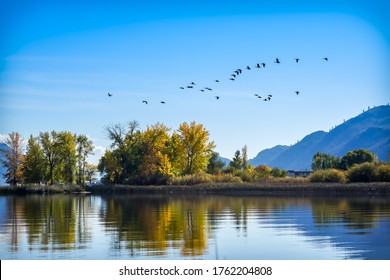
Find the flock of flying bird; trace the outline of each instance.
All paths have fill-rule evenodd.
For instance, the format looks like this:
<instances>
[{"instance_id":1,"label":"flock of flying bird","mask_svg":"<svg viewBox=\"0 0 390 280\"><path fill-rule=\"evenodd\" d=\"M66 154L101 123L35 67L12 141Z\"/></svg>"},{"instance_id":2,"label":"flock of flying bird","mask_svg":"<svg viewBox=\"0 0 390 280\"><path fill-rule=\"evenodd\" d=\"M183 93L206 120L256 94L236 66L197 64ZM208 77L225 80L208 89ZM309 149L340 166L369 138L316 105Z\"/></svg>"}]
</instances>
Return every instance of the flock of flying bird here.
<instances>
[{"instance_id":1,"label":"flock of flying bird","mask_svg":"<svg viewBox=\"0 0 390 280\"><path fill-rule=\"evenodd\" d=\"M239 69L234 70L232 74L230 75L229 80L231 81L235 81L238 77L240 75L244 72L241 68L237 68ZM268 96L263 97L257 94L253 95L257 98L262 99L265 101L270 101L272 97L272 95L270 94L266 95ZM192 89L197 85L193 82L192 82L188 85L179 87L181 90L188 89ZM266 63L257 63L254 68L264 68L266 67ZM213 89L209 87L204 87L199 90L202 92L208 91L212 91ZM279 64L281 63L279 59L280 58L276 58L274 62L274 63ZM148 101L143 99L142 103L148 105ZM299 63L300 59L299 58L295 58L295 63ZM245 70L251 70L251 66L246 66ZM112 97L114 95L111 93L107 93L108 97ZM321 58L325 61L329 61L327 57L325 57ZM296 90L294 94L299 95L300 91ZM215 96L216 99L219 100L221 96ZM218 83L220 82L217 78L214 82ZM161 104L165 104L165 101L160 101Z\"/></svg>"}]
</instances>

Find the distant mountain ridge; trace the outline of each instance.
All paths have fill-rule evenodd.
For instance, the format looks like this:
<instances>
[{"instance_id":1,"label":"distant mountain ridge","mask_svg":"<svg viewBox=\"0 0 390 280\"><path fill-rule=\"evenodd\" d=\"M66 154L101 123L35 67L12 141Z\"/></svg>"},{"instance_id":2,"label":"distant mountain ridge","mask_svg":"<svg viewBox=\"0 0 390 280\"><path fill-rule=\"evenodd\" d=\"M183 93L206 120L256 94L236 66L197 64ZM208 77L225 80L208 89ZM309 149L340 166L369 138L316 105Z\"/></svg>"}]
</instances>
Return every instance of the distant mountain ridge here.
<instances>
[{"instance_id":1,"label":"distant mountain ridge","mask_svg":"<svg viewBox=\"0 0 390 280\"><path fill-rule=\"evenodd\" d=\"M260 164L265 164L271 167L278 167L288 170L311 170L311 161L314 154L318 152L327 153L337 156L342 156L349 151L355 150L361 148L369 150L378 155L379 160L387 161L390 148L390 106L382 105L371 109L361 114L356 117L352 118L337 126L329 132L319 131L314 132L306 136L296 144L289 146L278 145L272 148L259 152L257 156L249 161L254 167Z\"/></svg>"}]
</instances>

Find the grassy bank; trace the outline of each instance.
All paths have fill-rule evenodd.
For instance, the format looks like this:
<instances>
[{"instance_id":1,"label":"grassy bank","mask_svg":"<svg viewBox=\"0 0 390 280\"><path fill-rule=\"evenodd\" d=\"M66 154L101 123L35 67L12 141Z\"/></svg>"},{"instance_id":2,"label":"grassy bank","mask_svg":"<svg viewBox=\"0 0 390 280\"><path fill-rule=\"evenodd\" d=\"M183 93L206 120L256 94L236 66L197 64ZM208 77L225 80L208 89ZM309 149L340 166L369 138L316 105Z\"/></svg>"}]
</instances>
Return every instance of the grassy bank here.
<instances>
[{"instance_id":1,"label":"grassy bank","mask_svg":"<svg viewBox=\"0 0 390 280\"><path fill-rule=\"evenodd\" d=\"M79 192L77 193L85 192L85 188L76 185L68 186L60 186L54 185L50 186L28 185L25 185L21 186L10 186L0 187L0 195L13 194L44 194L67 193L72 193Z\"/></svg>"},{"instance_id":2,"label":"grassy bank","mask_svg":"<svg viewBox=\"0 0 390 280\"><path fill-rule=\"evenodd\" d=\"M186 194L192 194L215 195L219 194L228 195L264 195L268 196L273 195L348 195L377 195L390 196L390 183L386 182L366 183L315 183L307 181L297 182L294 184L290 181L285 181L281 180L277 181L267 181L252 183L213 183L190 185L151 185L147 186L127 185L109 185L89 187L84 188L77 186L28 186L6 187L0 188L0 194L8 194L51 193L78 193L105 194L109 193L122 194L165 194L169 195Z\"/></svg>"}]
</instances>

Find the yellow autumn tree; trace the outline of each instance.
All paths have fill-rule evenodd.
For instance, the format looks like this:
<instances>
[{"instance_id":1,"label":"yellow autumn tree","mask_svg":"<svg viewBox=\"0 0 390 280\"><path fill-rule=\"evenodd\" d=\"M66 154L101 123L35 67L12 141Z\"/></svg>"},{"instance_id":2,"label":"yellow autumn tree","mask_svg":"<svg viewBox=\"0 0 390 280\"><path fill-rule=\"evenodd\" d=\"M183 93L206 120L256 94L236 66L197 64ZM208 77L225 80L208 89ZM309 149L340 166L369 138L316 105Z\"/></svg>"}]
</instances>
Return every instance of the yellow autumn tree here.
<instances>
[{"instance_id":1,"label":"yellow autumn tree","mask_svg":"<svg viewBox=\"0 0 390 280\"><path fill-rule=\"evenodd\" d=\"M209 141L209 132L200 124L196 124L195 122L187 123L185 122L180 124L179 128L172 136L174 160L175 168L182 174L194 174L198 172L205 171L209 160L215 147L214 143Z\"/></svg>"},{"instance_id":2,"label":"yellow autumn tree","mask_svg":"<svg viewBox=\"0 0 390 280\"><path fill-rule=\"evenodd\" d=\"M139 173L142 177L146 177L154 175L159 175L168 176L172 175L171 167L171 163L168 156L168 152L170 139L169 132L169 128L162 124L158 123L149 127L141 134L142 150L143 152L141 162L139 168Z\"/></svg>"}]
</instances>

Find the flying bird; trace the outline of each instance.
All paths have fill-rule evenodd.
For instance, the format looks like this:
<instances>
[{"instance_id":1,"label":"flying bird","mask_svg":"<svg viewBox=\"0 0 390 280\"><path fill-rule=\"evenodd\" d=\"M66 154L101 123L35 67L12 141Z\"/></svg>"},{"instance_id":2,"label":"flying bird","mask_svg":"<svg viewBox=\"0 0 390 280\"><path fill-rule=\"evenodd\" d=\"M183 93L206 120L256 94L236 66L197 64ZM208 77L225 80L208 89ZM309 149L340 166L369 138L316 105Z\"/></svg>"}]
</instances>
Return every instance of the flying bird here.
<instances>
[{"instance_id":1,"label":"flying bird","mask_svg":"<svg viewBox=\"0 0 390 280\"><path fill-rule=\"evenodd\" d=\"M218 96L215 96L217 100L221 97Z\"/></svg>"},{"instance_id":2,"label":"flying bird","mask_svg":"<svg viewBox=\"0 0 390 280\"><path fill-rule=\"evenodd\" d=\"M296 95L299 95L300 92L299 91L295 91Z\"/></svg>"},{"instance_id":3,"label":"flying bird","mask_svg":"<svg viewBox=\"0 0 390 280\"><path fill-rule=\"evenodd\" d=\"M184 89L184 87L180 87L180 89Z\"/></svg>"},{"instance_id":4,"label":"flying bird","mask_svg":"<svg viewBox=\"0 0 390 280\"><path fill-rule=\"evenodd\" d=\"M248 65L246 68L247 70L251 70L251 69Z\"/></svg>"},{"instance_id":5,"label":"flying bird","mask_svg":"<svg viewBox=\"0 0 390 280\"><path fill-rule=\"evenodd\" d=\"M195 85L195 83L193 82L191 82L191 85Z\"/></svg>"},{"instance_id":6,"label":"flying bird","mask_svg":"<svg viewBox=\"0 0 390 280\"><path fill-rule=\"evenodd\" d=\"M276 58L275 63L279 64L280 62L278 58Z\"/></svg>"},{"instance_id":7,"label":"flying bird","mask_svg":"<svg viewBox=\"0 0 390 280\"><path fill-rule=\"evenodd\" d=\"M187 86L187 88L193 88L193 86Z\"/></svg>"},{"instance_id":8,"label":"flying bird","mask_svg":"<svg viewBox=\"0 0 390 280\"><path fill-rule=\"evenodd\" d=\"M148 104L148 102L144 100L143 99L142 103Z\"/></svg>"},{"instance_id":9,"label":"flying bird","mask_svg":"<svg viewBox=\"0 0 390 280\"><path fill-rule=\"evenodd\" d=\"M228 79L234 81L236 79L233 78Z\"/></svg>"},{"instance_id":10,"label":"flying bird","mask_svg":"<svg viewBox=\"0 0 390 280\"><path fill-rule=\"evenodd\" d=\"M260 64L258 62L256 65L256 68L260 68Z\"/></svg>"},{"instance_id":11,"label":"flying bird","mask_svg":"<svg viewBox=\"0 0 390 280\"><path fill-rule=\"evenodd\" d=\"M266 63L261 63L261 64L263 67L264 69L266 67Z\"/></svg>"},{"instance_id":12,"label":"flying bird","mask_svg":"<svg viewBox=\"0 0 390 280\"><path fill-rule=\"evenodd\" d=\"M165 101L162 101L159 103L164 104L165 104Z\"/></svg>"},{"instance_id":13,"label":"flying bird","mask_svg":"<svg viewBox=\"0 0 390 280\"><path fill-rule=\"evenodd\" d=\"M200 91L204 92L204 89L200 89Z\"/></svg>"},{"instance_id":14,"label":"flying bird","mask_svg":"<svg viewBox=\"0 0 390 280\"><path fill-rule=\"evenodd\" d=\"M299 62L299 58L297 58L295 60L297 64Z\"/></svg>"},{"instance_id":15,"label":"flying bird","mask_svg":"<svg viewBox=\"0 0 390 280\"><path fill-rule=\"evenodd\" d=\"M235 78L237 76L235 74L231 74L231 76ZM236 73L238 72L237 70Z\"/></svg>"},{"instance_id":16,"label":"flying bird","mask_svg":"<svg viewBox=\"0 0 390 280\"><path fill-rule=\"evenodd\" d=\"M326 57L322 58L326 61L328 61L328 58Z\"/></svg>"},{"instance_id":17,"label":"flying bird","mask_svg":"<svg viewBox=\"0 0 390 280\"><path fill-rule=\"evenodd\" d=\"M110 97L113 95L111 93L107 93L109 98Z\"/></svg>"},{"instance_id":18,"label":"flying bird","mask_svg":"<svg viewBox=\"0 0 390 280\"><path fill-rule=\"evenodd\" d=\"M219 80L215 80L215 82L219 82Z\"/></svg>"}]
</instances>

